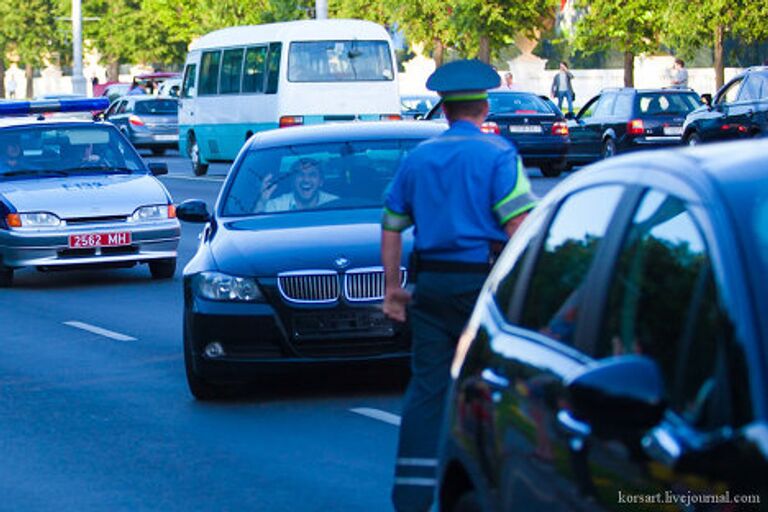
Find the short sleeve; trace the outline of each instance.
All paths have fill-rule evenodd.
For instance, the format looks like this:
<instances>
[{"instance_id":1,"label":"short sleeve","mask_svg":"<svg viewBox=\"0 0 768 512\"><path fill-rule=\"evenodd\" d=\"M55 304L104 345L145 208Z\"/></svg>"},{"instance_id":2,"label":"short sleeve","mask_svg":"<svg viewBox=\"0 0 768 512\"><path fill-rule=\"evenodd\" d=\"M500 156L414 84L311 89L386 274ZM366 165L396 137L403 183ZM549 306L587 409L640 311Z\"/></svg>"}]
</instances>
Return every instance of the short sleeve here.
<instances>
[{"instance_id":1,"label":"short sleeve","mask_svg":"<svg viewBox=\"0 0 768 512\"><path fill-rule=\"evenodd\" d=\"M382 218L382 230L400 232L411 226L413 222L411 215L411 204L407 189L408 169L408 159L406 158L401 164L393 180L390 184L386 193Z\"/></svg>"},{"instance_id":2,"label":"short sleeve","mask_svg":"<svg viewBox=\"0 0 768 512\"><path fill-rule=\"evenodd\" d=\"M499 223L503 225L511 219L532 209L537 204L537 199L531 190L531 186L525 171L522 160L515 150L505 152L497 158L494 174L493 193L493 211Z\"/></svg>"}]
</instances>

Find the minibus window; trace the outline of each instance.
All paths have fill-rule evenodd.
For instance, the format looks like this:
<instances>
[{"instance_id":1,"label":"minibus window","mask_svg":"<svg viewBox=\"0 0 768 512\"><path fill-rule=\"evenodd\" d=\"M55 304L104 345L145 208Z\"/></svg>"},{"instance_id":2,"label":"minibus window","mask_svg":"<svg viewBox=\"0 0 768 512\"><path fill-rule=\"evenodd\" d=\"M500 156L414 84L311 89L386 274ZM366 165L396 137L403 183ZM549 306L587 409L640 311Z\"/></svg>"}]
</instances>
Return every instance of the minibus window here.
<instances>
[{"instance_id":1,"label":"minibus window","mask_svg":"<svg viewBox=\"0 0 768 512\"><path fill-rule=\"evenodd\" d=\"M251 47L246 49L242 88L242 93L259 93L264 92L264 84L267 48L263 46L261 47Z\"/></svg>"},{"instance_id":2,"label":"minibus window","mask_svg":"<svg viewBox=\"0 0 768 512\"><path fill-rule=\"evenodd\" d=\"M199 95L214 94L218 94L218 79L221 56L221 51L210 51L202 53L201 64L200 82L199 89Z\"/></svg>"},{"instance_id":3,"label":"minibus window","mask_svg":"<svg viewBox=\"0 0 768 512\"><path fill-rule=\"evenodd\" d=\"M268 67L268 71L266 93L269 94L274 94L277 92L280 67L280 63L282 44L280 43L270 43L269 48Z\"/></svg>"},{"instance_id":4,"label":"minibus window","mask_svg":"<svg viewBox=\"0 0 768 512\"><path fill-rule=\"evenodd\" d=\"M225 50L223 53L219 89L219 94L226 94L239 93L242 71L244 50L241 48L239 49Z\"/></svg>"},{"instance_id":5,"label":"minibus window","mask_svg":"<svg viewBox=\"0 0 768 512\"><path fill-rule=\"evenodd\" d=\"M192 97L196 95L196 64L188 64L184 72L183 84L182 88L181 97L183 98Z\"/></svg>"}]
</instances>

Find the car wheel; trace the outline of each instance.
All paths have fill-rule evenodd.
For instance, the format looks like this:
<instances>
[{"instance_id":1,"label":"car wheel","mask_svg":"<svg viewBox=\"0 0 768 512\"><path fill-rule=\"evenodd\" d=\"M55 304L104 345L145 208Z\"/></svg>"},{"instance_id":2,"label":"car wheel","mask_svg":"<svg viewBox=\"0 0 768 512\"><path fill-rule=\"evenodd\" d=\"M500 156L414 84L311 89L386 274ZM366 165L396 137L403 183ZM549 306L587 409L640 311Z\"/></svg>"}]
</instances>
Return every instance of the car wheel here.
<instances>
[{"instance_id":1,"label":"car wheel","mask_svg":"<svg viewBox=\"0 0 768 512\"><path fill-rule=\"evenodd\" d=\"M614 156L616 153L616 146L614 140L611 138L607 138L603 143L602 153L601 154L603 159L605 159Z\"/></svg>"},{"instance_id":2,"label":"car wheel","mask_svg":"<svg viewBox=\"0 0 768 512\"><path fill-rule=\"evenodd\" d=\"M695 146L701 144L701 140L700 136L696 133L692 133L687 137L686 141L686 145L691 146Z\"/></svg>"},{"instance_id":3,"label":"car wheel","mask_svg":"<svg viewBox=\"0 0 768 512\"><path fill-rule=\"evenodd\" d=\"M13 283L14 270L11 268L7 268L1 265L0 266L0 288L7 288L12 287Z\"/></svg>"},{"instance_id":4,"label":"car wheel","mask_svg":"<svg viewBox=\"0 0 768 512\"><path fill-rule=\"evenodd\" d=\"M175 273L177 261L176 258L170 258L168 259L164 259L152 261L149 262L149 269L153 279L169 279L173 277Z\"/></svg>"},{"instance_id":5,"label":"car wheel","mask_svg":"<svg viewBox=\"0 0 768 512\"><path fill-rule=\"evenodd\" d=\"M551 164L547 164L540 167L541 172L544 177L559 177L562 172L562 167L556 166Z\"/></svg>"},{"instance_id":6,"label":"car wheel","mask_svg":"<svg viewBox=\"0 0 768 512\"><path fill-rule=\"evenodd\" d=\"M453 507L452 512L482 512L482 509L477 493L473 491L470 491L462 495Z\"/></svg>"},{"instance_id":7,"label":"car wheel","mask_svg":"<svg viewBox=\"0 0 768 512\"><path fill-rule=\"evenodd\" d=\"M194 134L189 134L188 155L192 164L193 173L197 176L202 176L206 174L208 169L208 164L201 163L200 150Z\"/></svg>"},{"instance_id":8,"label":"car wheel","mask_svg":"<svg viewBox=\"0 0 768 512\"><path fill-rule=\"evenodd\" d=\"M151 151L154 156L161 156L165 154L165 148L152 148Z\"/></svg>"}]
</instances>

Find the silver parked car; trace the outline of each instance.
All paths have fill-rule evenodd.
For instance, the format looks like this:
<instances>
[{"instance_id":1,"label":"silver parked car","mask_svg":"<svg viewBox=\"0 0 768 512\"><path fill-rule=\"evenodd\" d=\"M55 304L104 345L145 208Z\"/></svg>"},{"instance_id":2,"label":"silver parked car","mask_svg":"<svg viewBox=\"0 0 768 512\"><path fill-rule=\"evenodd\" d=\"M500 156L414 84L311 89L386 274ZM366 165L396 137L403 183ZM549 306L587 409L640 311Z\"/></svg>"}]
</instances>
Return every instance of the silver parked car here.
<instances>
[{"instance_id":1,"label":"silver parked car","mask_svg":"<svg viewBox=\"0 0 768 512\"><path fill-rule=\"evenodd\" d=\"M23 267L35 267L40 270L91 267L120 267L148 263L152 278L171 278L175 271L180 228L170 194L155 176L167 173L167 165L158 163L146 164L114 125L100 122L24 117L0 119L0 287L9 287L13 281L14 270ZM62 100L63 110L71 111L77 106L68 104L79 101L90 110L94 100ZM0 114L19 114L14 104L2 104Z\"/></svg>"}]
</instances>

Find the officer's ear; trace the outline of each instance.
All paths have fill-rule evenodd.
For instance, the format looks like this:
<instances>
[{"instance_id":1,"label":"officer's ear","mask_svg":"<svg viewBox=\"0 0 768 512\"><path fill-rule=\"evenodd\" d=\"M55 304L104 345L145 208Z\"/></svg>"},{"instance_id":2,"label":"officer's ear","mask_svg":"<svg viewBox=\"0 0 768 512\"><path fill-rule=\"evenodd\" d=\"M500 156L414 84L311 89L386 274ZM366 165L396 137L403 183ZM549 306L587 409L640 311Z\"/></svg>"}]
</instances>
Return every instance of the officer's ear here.
<instances>
[{"instance_id":1,"label":"officer's ear","mask_svg":"<svg viewBox=\"0 0 768 512\"><path fill-rule=\"evenodd\" d=\"M483 110L482 117L484 121L487 117L489 113L489 104L487 100L485 100L484 103L483 108Z\"/></svg>"}]
</instances>

